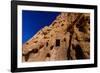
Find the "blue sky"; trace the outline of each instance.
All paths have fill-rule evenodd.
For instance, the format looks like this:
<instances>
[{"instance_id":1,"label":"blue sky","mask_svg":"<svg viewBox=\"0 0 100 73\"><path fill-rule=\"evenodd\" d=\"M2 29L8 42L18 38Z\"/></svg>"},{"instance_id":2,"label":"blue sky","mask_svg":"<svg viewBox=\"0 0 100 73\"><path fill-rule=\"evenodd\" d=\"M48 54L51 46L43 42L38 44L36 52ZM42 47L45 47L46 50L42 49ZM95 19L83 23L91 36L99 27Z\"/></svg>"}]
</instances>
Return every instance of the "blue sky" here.
<instances>
[{"instance_id":1,"label":"blue sky","mask_svg":"<svg viewBox=\"0 0 100 73\"><path fill-rule=\"evenodd\" d=\"M42 28L45 26L47 26L51 24L60 13L61 12L54 12L40 11L35 11L23 10L22 13L22 43L24 43L34 35Z\"/></svg>"}]
</instances>

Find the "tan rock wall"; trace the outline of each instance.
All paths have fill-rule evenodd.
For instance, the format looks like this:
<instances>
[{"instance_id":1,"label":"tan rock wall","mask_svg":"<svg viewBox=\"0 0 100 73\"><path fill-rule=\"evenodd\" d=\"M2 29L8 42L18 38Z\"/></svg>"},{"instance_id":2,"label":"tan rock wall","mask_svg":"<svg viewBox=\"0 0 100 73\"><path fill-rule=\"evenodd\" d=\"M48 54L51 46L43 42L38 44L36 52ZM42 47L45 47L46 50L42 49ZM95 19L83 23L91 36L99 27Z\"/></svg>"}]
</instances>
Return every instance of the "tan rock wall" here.
<instances>
[{"instance_id":1,"label":"tan rock wall","mask_svg":"<svg viewBox=\"0 0 100 73\"><path fill-rule=\"evenodd\" d=\"M61 14L57 16L57 17L52 23L50 26L46 26L39 31L38 31L36 35L35 35L25 43L23 44L22 51L22 57L23 57L22 61L25 62L42 61L48 61L52 60L50 61L57 60L67 60L84 59L89 59L90 57L90 15L85 13L61 13Z\"/></svg>"}]
</instances>

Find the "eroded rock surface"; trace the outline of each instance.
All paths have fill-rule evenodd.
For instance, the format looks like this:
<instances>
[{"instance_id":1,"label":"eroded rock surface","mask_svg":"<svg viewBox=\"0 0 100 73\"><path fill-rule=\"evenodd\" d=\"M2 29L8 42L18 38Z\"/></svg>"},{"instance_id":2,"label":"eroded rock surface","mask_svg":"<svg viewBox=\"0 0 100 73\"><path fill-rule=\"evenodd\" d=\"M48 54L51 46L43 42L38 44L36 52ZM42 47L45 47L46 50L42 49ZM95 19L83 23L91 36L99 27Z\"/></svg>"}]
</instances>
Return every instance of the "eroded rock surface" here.
<instances>
[{"instance_id":1,"label":"eroded rock surface","mask_svg":"<svg viewBox=\"0 0 100 73\"><path fill-rule=\"evenodd\" d=\"M50 26L46 26L36 33L36 35L35 35L25 43L23 44L22 51L22 57L23 57L22 61L25 62L41 61L45 61L62 60L72 60L85 59L89 59L90 57L90 14L84 13L61 13L61 14L57 16L55 20L54 20Z\"/></svg>"}]
</instances>

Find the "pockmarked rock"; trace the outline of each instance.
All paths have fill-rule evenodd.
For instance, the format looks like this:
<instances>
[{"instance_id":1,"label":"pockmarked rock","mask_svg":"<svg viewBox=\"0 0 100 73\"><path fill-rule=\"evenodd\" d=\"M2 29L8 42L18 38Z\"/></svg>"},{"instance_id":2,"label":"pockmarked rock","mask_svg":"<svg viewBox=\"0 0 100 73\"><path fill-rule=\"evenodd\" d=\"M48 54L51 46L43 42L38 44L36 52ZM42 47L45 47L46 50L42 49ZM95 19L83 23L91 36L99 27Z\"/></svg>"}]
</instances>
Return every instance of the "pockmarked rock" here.
<instances>
[{"instance_id":1,"label":"pockmarked rock","mask_svg":"<svg viewBox=\"0 0 100 73\"><path fill-rule=\"evenodd\" d=\"M22 60L23 62L27 62L44 61L54 61L58 60L56 61L63 60L74 60L85 59L89 59L90 57L90 14L86 13L78 13L62 12L62 13L58 15L54 21L48 26L46 26L40 30L30 39L25 43L23 44L22 49Z\"/></svg>"}]
</instances>

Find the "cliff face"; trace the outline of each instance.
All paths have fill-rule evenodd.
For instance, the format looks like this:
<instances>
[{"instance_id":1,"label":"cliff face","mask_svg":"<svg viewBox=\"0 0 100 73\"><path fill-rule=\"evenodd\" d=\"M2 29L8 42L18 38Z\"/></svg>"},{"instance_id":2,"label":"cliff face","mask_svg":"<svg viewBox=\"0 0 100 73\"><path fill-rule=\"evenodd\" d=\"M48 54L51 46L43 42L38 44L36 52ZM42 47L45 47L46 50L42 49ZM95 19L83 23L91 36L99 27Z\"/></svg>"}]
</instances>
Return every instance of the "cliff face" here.
<instances>
[{"instance_id":1,"label":"cliff face","mask_svg":"<svg viewBox=\"0 0 100 73\"><path fill-rule=\"evenodd\" d=\"M36 35L35 35L29 40L25 43L23 44L22 51L22 57L23 57L22 61L25 62L42 61L59 60L72 60L85 59L89 59L90 57L90 15L85 13L61 13L61 14L57 16L55 20L54 20L50 26L46 26L36 33Z\"/></svg>"}]
</instances>

